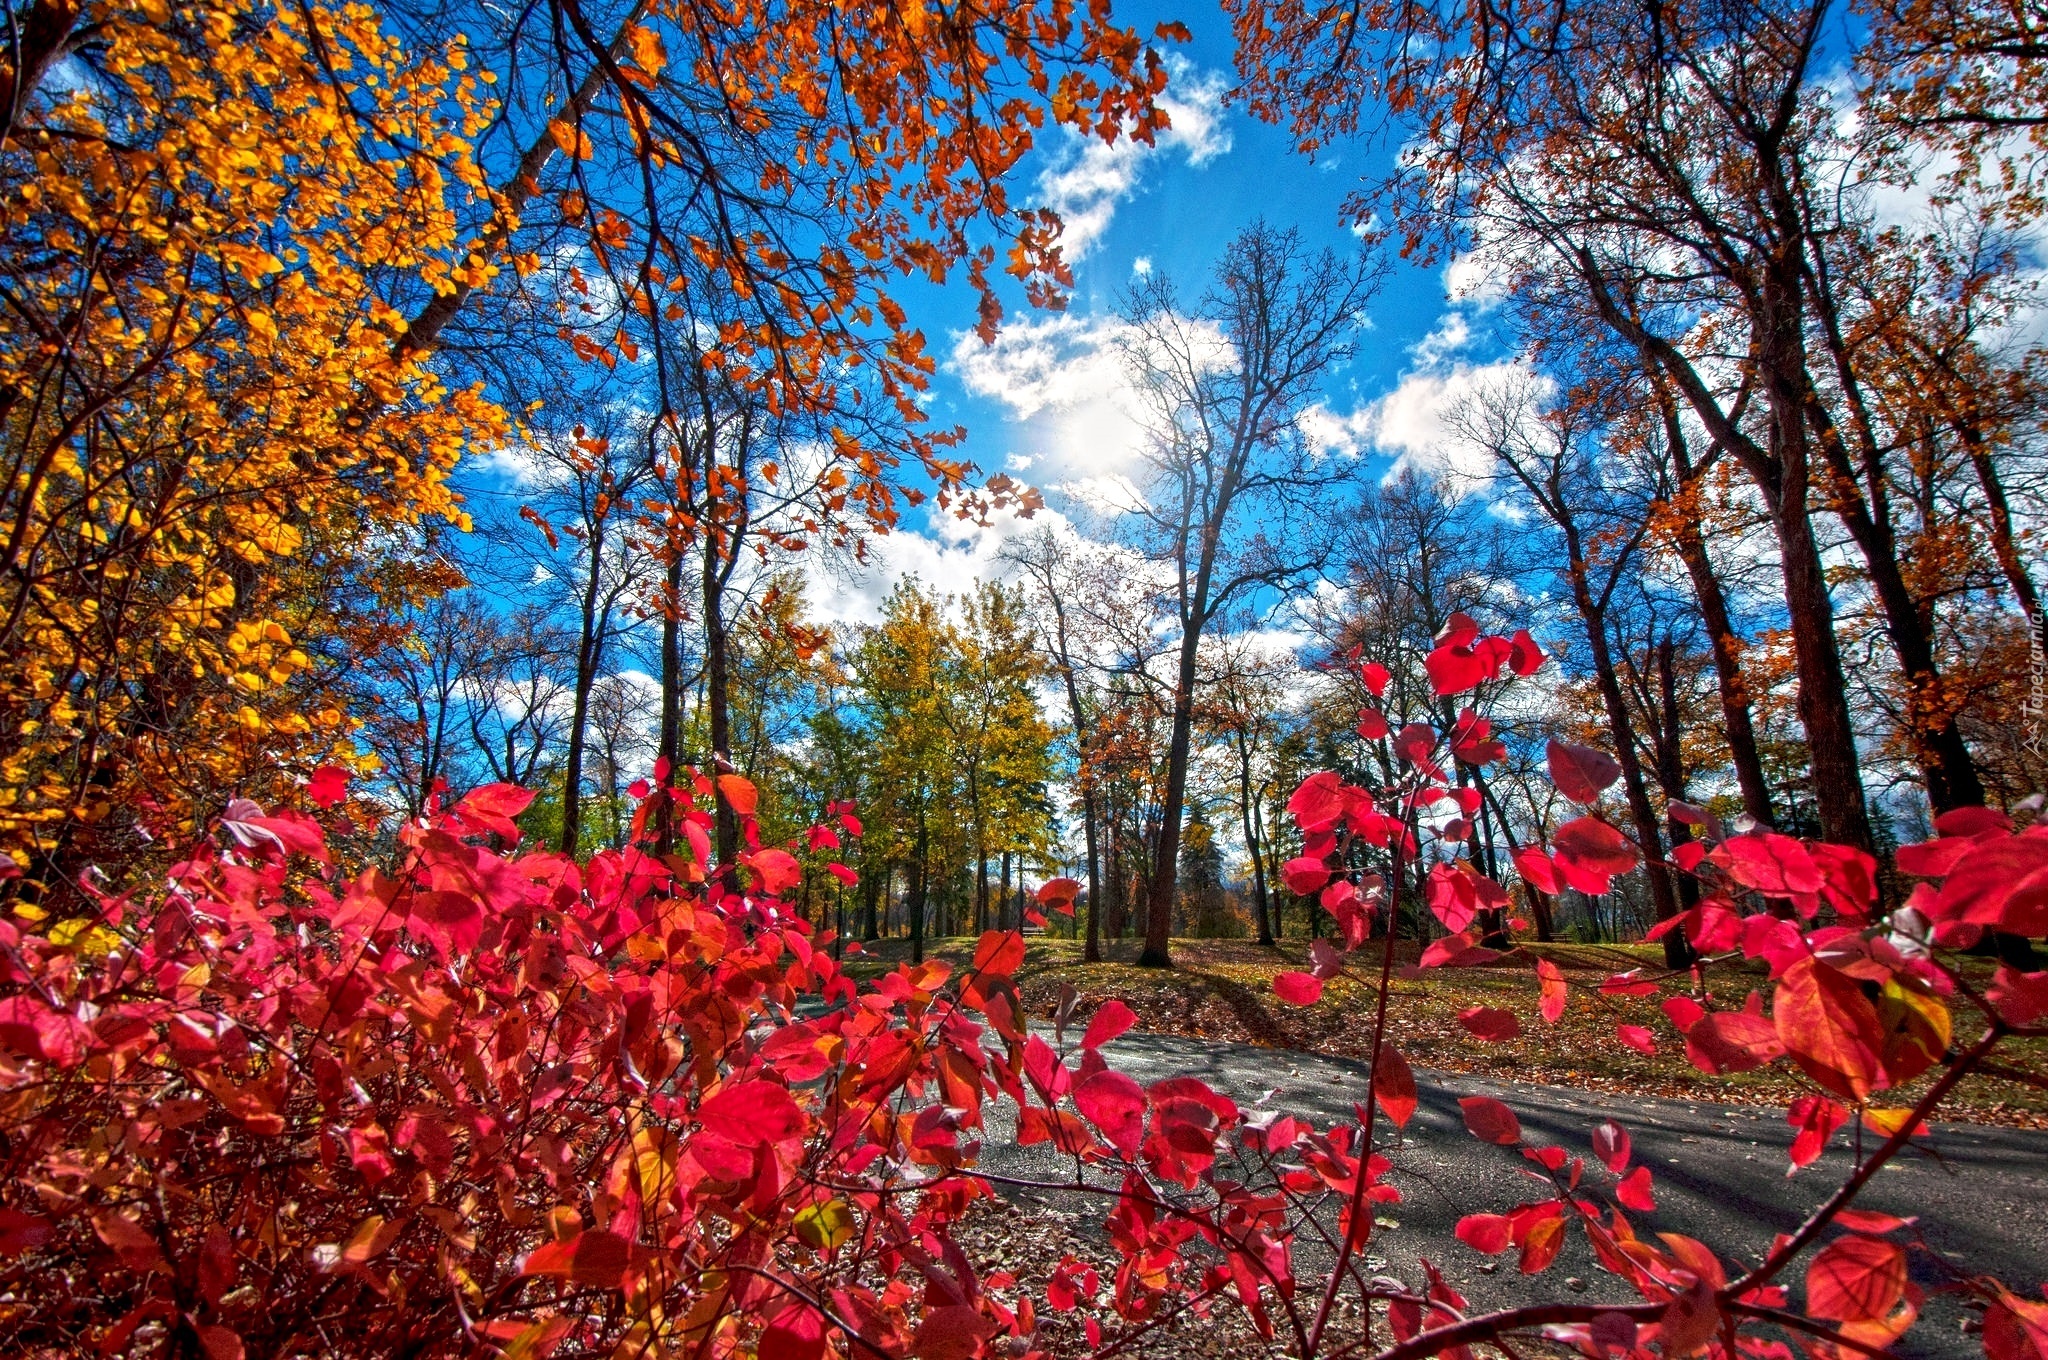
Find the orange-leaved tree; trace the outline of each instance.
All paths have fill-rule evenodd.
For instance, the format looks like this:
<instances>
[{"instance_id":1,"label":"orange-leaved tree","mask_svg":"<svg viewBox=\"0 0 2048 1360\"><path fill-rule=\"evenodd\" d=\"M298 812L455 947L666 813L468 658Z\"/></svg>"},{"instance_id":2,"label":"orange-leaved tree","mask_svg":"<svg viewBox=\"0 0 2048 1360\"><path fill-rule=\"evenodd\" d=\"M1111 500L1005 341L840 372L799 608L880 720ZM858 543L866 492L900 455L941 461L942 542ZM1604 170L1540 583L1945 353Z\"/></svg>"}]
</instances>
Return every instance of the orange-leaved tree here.
<instances>
[{"instance_id":1,"label":"orange-leaved tree","mask_svg":"<svg viewBox=\"0 0 2048 1360\"><path fill-rule=\"evenodd\" d=\"M21 57L0 160L0 288L9 317L0 345L0 712L0 848L40 879L64 880L92 859L121 856L143 834L187 835L232 792L268 796L345 746L349 723L332 676L313 656L336 637L339 578L407 590L406 573L378 573L378 547L424 522L462 519L446 478L461 451L501 430L500 413L473 391L449 391L417 357L399 349L404 305L480 272L458 249L456 206L479 182L464 139L487 113L460 47L408 53L360 8L233 1L201 7L97 5L57 34L62 80L41 50Z\"/></svg>"}]
</instances>

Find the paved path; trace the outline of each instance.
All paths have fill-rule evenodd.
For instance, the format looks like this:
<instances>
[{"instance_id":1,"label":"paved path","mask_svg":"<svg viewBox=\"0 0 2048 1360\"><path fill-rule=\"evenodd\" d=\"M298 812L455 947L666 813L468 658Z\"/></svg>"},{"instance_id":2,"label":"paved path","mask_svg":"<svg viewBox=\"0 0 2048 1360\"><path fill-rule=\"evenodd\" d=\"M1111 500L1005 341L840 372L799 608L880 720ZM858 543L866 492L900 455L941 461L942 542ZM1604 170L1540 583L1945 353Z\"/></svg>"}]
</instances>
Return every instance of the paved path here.
<instances>
[{"instance_id":1,"label":"paved path","mask_svg":"<svg viewBox=\"0 0 2048 1360\"><path fill-rule=\"evenodd\" d=\"M1456 1099L1473 1093L1496 1096L1517 1111L1529 1143L1557 1144L1590 1157L1589 1132L1602 1118L1616 1118L1632 1135L1636 1161L1653 1168L1657 1213L1631 1216L1639 1232L1676 1231L1701 1239L1730 1265L1754 1260L1777 1232L1790 1230L1837 1185L1851 1164L1846 1136L1840 1135L1820 1162L1787 1180L1789 1130L1778 1109L1625 1097L1448 1074L1419 1073L1421 1106L1397 1148L1386 1148L1405 1202L1383 1207L1371 1264L1418 1281L1415 1256L1429 1253L1479 1309L1559 1297L1568 1278L1581 1281L1587 1300L1639 1301L1631 1290L1597 1268L1582 1235L1575 1233L1555 1265L1532 1281L1517 1273L1514 1252L1488 1259L1453 1239L1452 1226L1465 1212L1502 1212L1544 1190L1520 1172L1526 1162L1513 1150L1481 1144L1465 1130ZM1858 1207L1918 1217L1927 1245L1966 1272L1990 1272L2031 1297L2048 1278L2048 1133L1940 1124L1932 1142L1940 1157L1910 1156L1887 1167L1858 1199ZM1327 1123L1353 1119L1352 1106L1363 1094L1365 1068L1356 1062L1236 1044L1130 1033L1106 1049L1112 1065L1145 1083L1176 1075L1196 1076L1246 1106L1259 1101ZM1960 1330L1965 1312L1947 1297L1933 1296L1899 1354L1945 1358L1982 1355L1979 1339ZM981 1160L989 1171L1038 1176L1057 1175L1055 1159L1043 1148L1022 1149L992 1139ZM1022 1191L1012 1198L1088 1225L1100 1223L1103 1201ZM1916 1251L1913 1275L1925 1288L1942 1278L1936 1261ZM1803 1262L1785 1280L1799 1298ZM992 1129L1014 1126L999 1112Z\"/></svg>"}]
</instances>

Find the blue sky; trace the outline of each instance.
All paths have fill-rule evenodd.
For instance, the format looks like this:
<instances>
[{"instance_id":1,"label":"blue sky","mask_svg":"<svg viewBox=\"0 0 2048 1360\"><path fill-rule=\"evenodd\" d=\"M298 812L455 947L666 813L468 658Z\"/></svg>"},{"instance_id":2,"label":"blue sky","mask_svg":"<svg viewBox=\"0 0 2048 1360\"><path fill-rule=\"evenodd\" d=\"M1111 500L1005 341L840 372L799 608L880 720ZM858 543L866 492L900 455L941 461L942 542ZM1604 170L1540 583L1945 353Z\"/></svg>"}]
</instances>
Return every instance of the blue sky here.
<instances>
[{"instance_id":1,"label":"blue sky","mask_svg":"<svg viewBox=\"0 0 2048 1360\"><path fill-rule=\"evenodd\" d=\"M1035 312L1013 297L1002 337L988 348L971 335L975 300L965 285L907 287L900 295L941 362L928 405L937 424L967 427L966 454L986 472L1008 471L1045 491L1056 517L1112 502L1134 432L1121 413L1115 357L1107 348L1119 292L1139 270L1165 271L1194 296L1229 238L1257 217L1298 230L1309 247L1360 248L1340 209L1366 172L1386 166L1386 146L1340 145L1313 162L1293 152L1285 134L1224 103L1233 77L1228 21L1221 8L1119 4L1118 19L1146 30L1165 18L1186 22L1195 40L1176 48L1167 100L1175 125L1154 147L1092 143L1062 130L1017 173L1012 199L1053 206L1065 217L1076 289L1066 313ZM1446 269L1396 262L1351 364L1330 383L1314 422L1326 441L1363 456L1421 456L1430 442L1431 418L1483 364L1502 360L1489 334L1484 306L1448 300ZM987 572L1006 527L980 533L940 518L911 516L877 551L876 569L861 581L815 588L813 605L828 619L868 619L898 574L909 569L950 591Z\"/></svg>"}]
</instances>

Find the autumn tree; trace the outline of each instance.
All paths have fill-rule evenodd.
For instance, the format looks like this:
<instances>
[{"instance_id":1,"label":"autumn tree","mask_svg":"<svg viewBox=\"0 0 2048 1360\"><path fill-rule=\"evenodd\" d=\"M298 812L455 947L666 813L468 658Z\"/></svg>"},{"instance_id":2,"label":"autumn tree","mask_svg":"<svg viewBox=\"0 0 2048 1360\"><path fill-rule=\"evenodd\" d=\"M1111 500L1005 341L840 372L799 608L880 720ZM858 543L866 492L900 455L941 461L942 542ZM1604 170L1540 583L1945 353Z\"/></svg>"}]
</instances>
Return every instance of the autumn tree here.
<instances>
[{"instance_id":1,"label":"autumn tree","mask_svg":"<svg viewBox=\"0 0 2048 1360\"><path fill-rule=\"evenodd\" d=\"M1248 631L1213 634L1197 721L1205 736L1222 749L1234 798L1250 883L1255 931L1258 944L1274 943L1274 905L1270 898L1267 862L1271 854L1265 812L1276 792L1272 766L1273 748L1286 726L1289 682L1300 678L1293 656L1276 654L1267 641Z\"/></svg>"},{"instance_id":2,"label":"autumn tree","mask_svg":"<svg viewBox=\"0 0 2048 1360\"><path fill-rule=\"evenodd\" d=\"M1308 528L1347 469L1315 447L1300 423L1323 383L1352 353L1352 338L1382 273L1369 259L1306 251L1296 235L1259 223L1237 235L1217 265L1212 286L1189 305L1163 273L1147 277L1127 298L1124 353L1145 423L1143 502L1130 516L1135 542L1169 577L1177 632L1161 818L1146 904L1144 966L1170 967L1169 940L1203 636L1225 610L1244 607L1258 592L1285 590L1313 574L1324 553L1319 536Z\"/></svg>"},{"instance_id":3,"label":"autumn tree","mask_svg":"<svg viewBox=\"0 0 2048 1360\"><path fill-rule=\"evenodd\" d=\"M1663 867L1665 843L1641 756L1646 743L1629 704L1615 652L1612 624L1615 597L1642 569L1642 550L1650 528L1650 508L1606 472L1612 460L1605 441L1606 414L1598 388L1563 392L1545 401L1543 380L1531 375L1478 394L1457 417L1461 435L1495 459L1503 475L1514 482L1556 533L1551 557L1558 563L1580 624L1592 676L1603 705L1637 841L1649 854L1648 875L1656 921L1672 920L1681 908L1676 877ZM1682 937L1667 932L1667 963L1676 968L1687 962Z\"/></svg>"},{"instance_id":4,"label":"autumn tree","mask_svg":"<svg viewBox=\"0 0 2048 1360\"><path fill-rule=\"evenodd\" d=\"M200 11L32 6L4 60L6 134L0 145L0 278L10 319L0 351L0 456L5 458L0 618L6 736L0 740L5 849L54 885L89 857L111 864L139 848L127 829L144 822L176 838L233 792L279 796L348 738L342 676L314 684L307 658L348 616L327 605L339 566L369 558L415 523L464 522L447 477L462 452L502 437L502 415L472 390L454 390L402 344L404 298L473 277L455 228L481 178L463 139L486 110L459 43L407 49L369 18L318 4L283 9L237 2ZM417 602L401 594L371 607L371 615Z\"/></svg>"},{"instance_id":5,"label":"autumn tree","mask_svg":"<svg viewBox=\"0 0 2048 1360\"><path fill-rule=\"evenodd\" d=\"M1902 680L1904 732L1928 800L1937 811L1982 802L1982 786L1956 717L1962 700L1937 598L1916 585L1909 567L1917 546L1952 536L1950 507L1912 494L1927 465L1903 408L1887 413L1879 394L1880 336L1905 314L1856 294L1869 260L1892 249L1873 218L1872 197L1904 172L1881 120L1850 121L1813 69L1829 4L1755 2L1676 13L1626 2L1511 14L1485 3L1408 6L1392 28L1366 38L1354 7L1236 5L1247 99L1311 144L1354 131L1373 96L1432 132L1395 174L1353 205L1382 204L1412 245L1466 250L1547 318L1531 335L1576 335L1575 316L1590 315L1674 392L1705 437L1745 470L1771 517L1798 672L1798 698L1823 826L1841 843L1871 845L1855 731L1817 515L1839 525L1855 549L1860 578ZM1466 60L1473 42L1506 54L1498 61Z\"/></svg>"}]
</instances>

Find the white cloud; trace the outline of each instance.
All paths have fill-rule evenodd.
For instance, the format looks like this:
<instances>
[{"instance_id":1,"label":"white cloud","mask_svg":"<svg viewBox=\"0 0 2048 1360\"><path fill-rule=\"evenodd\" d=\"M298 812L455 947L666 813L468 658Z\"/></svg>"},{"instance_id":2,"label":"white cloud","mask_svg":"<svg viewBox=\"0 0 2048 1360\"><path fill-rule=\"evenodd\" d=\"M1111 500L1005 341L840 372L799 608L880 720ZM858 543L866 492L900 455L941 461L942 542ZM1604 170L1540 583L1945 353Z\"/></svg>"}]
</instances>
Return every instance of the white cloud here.
<instances>
[{"instance_id":1,"label":"white cloud","mask_svg":"<svg viewBox=\"0 0 2048 1360\"><path fill-rule=\"evenodd\" d=\"M1098 513L1112 515L1132 513L1146 509L1148 504L1141 488L1128 476L1117 473L1104 476L1089 476L1062 482L1050 488Z\"/></svg>"},{"instance_id":2,"label":"white cloud","mask_svg":"<svg viewBox=\"0 0 2048 1360\"><path fill-rule=\"evenodd\" d=\"M1023 429L1007 432L1007 439L1027 447L1011 456L1011 464L1031 467L1040 486L1117 474L1131 460L1144 438L1117 344L1126 332L1123 323L1113 316L1069 314L1025 317L1005 325L992 345L985 345L970 332L957 336L947 365L970 394L998 401Z\"/></svg>"},{"instance_id":3,"label":"white cloud","mask_svg":"<svg viewBox=\"0 0 2048 1360\"><path fill-rule=\"evenodd\" d=\"M1472 337L1469 324L1463 312L1454 309L1443 313L1436 325L1409 351L1421 368L1434 369L1469 344Z\"/></svg>"},{"instance_id":4,"label":"white cloud","mask_svg":"<svg viewBox=\"0 0 2048 1360\"><path fill-rule=\"evenodd\" d=\"M1347 414L1340 414L1319 401L1303 411L1299 423L1303 434L1318 453L1357 456L1366 451L1373 442L1373 407L1357 408Z\"/></svg>"},{"instance_id":5,"label":"white cloud","mask_svg":"<svg viewBox=\"0 0 2048 1360\"><path fill-rule=\"evenodd\" d=\"M1015 570L998 558L1005 544L1050 523L1056 530L1067 530L1067 521L1056 510L1042 509L1028 520L1006 511L993 514L987 527L939 514L933 515L930 531L902 529L867 539L866 562L813 572L810 583L810 611L813 617L829 623L879 623L884 601L904 575L917 575L928 588L955 595L971 591L979 581L1011 579Z\"/></svg>"},{"instance_id":6,"label":"white cloud","mask_svg":"<svg viewBox=\"0 0 2048 1360\"><path fill-rule=\"evenodd\" d=\"M1107 230L1119 205L1139 189L1145 162L1157 154L1176 153L1197 169L1232 149L1232 137L1222 106L1230 83L1222 73L1203 72L1184 62L1170 62L1170 84L1160 100L1172 123L1150 146L1122 136L1113 144L1068 128L1051 162L1039 175L1035 186L1043 203L1059 213L1064 223L1063 243L1067 259L1077 260L1088 254Z\"/></svg>"},{"instance_id":7,"label":"white cloud","mask_svg":"<svg viewBox=\"0 0 2048 1360\"><path fill-rule=\"evenodd\" d=\"M1052 315L1030 315L1004 325L993 344L983 344L971 331L957 334L949 364L971 394L997 399L1010 408L1013 420L1026 420L1050 408L1063 408L1106 398L1124 386L1115 344L1125 328L1115 317L1063 313Z\"/></svg>"},{"instance_id":8,"label":"white cloud","mask_svg":"<svg viewBox=\"0 0 2048 1360\"><path fill-rule=\"evenodd\" d=\"M1153 262L1150 256L1140 255L1133 259L1131 269L1133 276L1142 278L1150 275L1153 269Z\"/></svg>"},{"instance_id":9,"label":"white cloud","mask_svg":"<svg viewBox=\"0 0 2048 1360\"><path fill-rule=\"evenodd\" d=\"M1521 360L1505 360L1479 365L1460 363L1448 369L1419 370L1405 375L1395 389L1375 402L1368 411L1372 442L1379 450L1397 456L1396 468L1413 463L1478 481L1490 477L1492 469L1489 455L1459 438L1449 422L1452 414L1463 403L1497 385L1525 380L1529 370Z\"/></svg>"}]
</instances>

